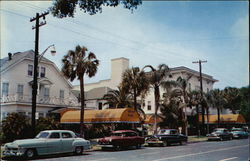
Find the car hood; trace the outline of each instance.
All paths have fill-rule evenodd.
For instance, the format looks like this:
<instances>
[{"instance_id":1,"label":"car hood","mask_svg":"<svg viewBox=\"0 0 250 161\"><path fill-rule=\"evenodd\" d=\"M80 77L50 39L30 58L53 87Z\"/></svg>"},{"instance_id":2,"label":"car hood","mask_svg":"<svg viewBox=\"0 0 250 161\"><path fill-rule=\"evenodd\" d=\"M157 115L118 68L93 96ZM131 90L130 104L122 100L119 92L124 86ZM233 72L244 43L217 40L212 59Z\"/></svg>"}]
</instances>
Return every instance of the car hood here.
<instances>
[{"instance_id":1,"label":"car hood","mask_svg":"<svg viewBox=\"0 0 250 161\"><path fill-rule=\"evenodd\" d=\"M241 131L233 131L230 133L235 134L243 134L245 132Z\"/></svg>"},{"instance_id":2,"label":"car hood","mask_svg":"<svg viewBox=\"0 0 250 161\"><path fill-rule=\"evenodd\" d=\"M22 146L26 147L24 146L29 146L34 144L39 145L37 144L45 142L45 139L23 139L21 140L17 140L10 143L4 144L9 147L15 147Z\"/></svg>"}]
</instances>

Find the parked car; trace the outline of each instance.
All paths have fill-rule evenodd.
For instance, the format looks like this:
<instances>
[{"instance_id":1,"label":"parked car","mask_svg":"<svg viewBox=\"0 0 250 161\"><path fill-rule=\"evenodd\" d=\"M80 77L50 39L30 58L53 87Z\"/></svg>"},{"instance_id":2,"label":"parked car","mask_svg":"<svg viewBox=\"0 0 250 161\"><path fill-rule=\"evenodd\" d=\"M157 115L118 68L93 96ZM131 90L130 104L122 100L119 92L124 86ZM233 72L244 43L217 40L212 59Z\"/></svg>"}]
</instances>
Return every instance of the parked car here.
<instances>
[{"instance_id":1,"label":"parked car","mask_svg":"<svg viewBox=\"0 0 250 161\"><path fill-rule=\"evenodd\" d=\"M17 140L13 142L9 143L6 143L3 148L3 154L5 157L12 156L24 156L28 158L32 158L36 156L37 155L46 155L51 154L64 153L73 152L79 155L80 154L85 150L90 149L90 141L80 138L76 137L75 133L71 131L67 130L45 130L47 131L42 131L33 139L29 139Z\"/></svg>"},{"instance_id":2,"label":"parked car","mask_svg":"<svg viewBox=\"0 0 250 161\"><path fill-rule=\"evenodd\" d=\"M210 140L221 140L219 141L226 140L232 140L233 136L233 134L229 132L229 130L225 128L217 128L215 129L214 129L212 133L207 135L209 141Z\"/></svg>"},{"instance_id":3,"label":"parked car","mask_svg":"<svg viewBox=\"0 0 250 161\"><path fill-rule=\"evenodd\" d=\"M233 137L234 139L247 138L249 137L249 133L244 130L245 129L239 128L233 128L231 131L231 132L233 135Z\"/></svg>"},{"instance_id":4,"label":"parked car","mask_svg":"<svg viewBox=\"0 0 250 161\"><path fill-rule=\"evenodd\" d=\"M179 131L175 129L162 129L158 131L157 135L156 135L146 138L146 142L148 145L149 146L156 145L160 145L165 146L169 145L173 143L177 143L181 144L186 143L188 139L187 136L184 135L179 133Z\"/></svg>"},{"instance_id":5,"label":"parked car","mask_svg":"<svg viewBox=\"0 0 250 161\"><path fill-rule=\"evenodd\" d=\"M144 138L138 135L138 133L132 130L119 130L117 131L113 131L111 134L111 136L98 139L97 141L98 143L102 148L107 147L111 147L117 149L115 150L119 150L124 147L135 146L138 148L140 148L143 143L144 145Z\"/></svg>"}]
</instances>

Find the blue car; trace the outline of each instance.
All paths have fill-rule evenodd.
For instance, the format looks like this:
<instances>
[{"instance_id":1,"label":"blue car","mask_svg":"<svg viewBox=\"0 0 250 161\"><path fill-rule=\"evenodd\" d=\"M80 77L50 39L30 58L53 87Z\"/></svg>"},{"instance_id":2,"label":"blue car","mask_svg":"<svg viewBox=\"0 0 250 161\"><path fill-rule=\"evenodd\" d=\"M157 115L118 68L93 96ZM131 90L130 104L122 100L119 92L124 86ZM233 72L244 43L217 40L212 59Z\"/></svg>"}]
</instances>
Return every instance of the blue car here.
<instances>
[{"instance_id":1,"label":"blue car","mask_svg":"<svg viewBox=\"0 0 250 161\"><path fill-rule=\"evenodd\" d=\"M231 131L232 135L233 133L233 138L235 139L248 138L249 137L249 133L244 130L245 129L239 128L233 128Z\"/></svg>"}]
</instances>

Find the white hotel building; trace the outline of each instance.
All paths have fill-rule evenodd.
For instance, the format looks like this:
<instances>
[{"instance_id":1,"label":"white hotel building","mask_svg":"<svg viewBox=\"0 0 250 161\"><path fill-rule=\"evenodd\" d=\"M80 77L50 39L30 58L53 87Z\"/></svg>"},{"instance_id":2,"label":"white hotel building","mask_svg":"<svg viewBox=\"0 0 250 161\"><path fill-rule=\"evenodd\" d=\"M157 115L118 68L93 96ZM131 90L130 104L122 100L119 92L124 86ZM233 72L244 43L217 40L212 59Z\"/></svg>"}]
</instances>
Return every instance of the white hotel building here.
<instances>
[{"instance_id":1,"label":"white hotel building","mask_svg":"<svg viewBox=\"0 0 250 161\"><path fill-rule=\"evenodd\" d=\"M117 87L120 83L122 79L122 74L125 70L129 68L129 59L125 58L121 57L123 58L119 58L113 59L111 61L111 78L106 80L102 80L100 81L95 83L85 84L86 97L87 101L86 103L86 107L91 109L103 109L107 108L107 105L103 107L103 103L105 102L102 98L105 93L112 89L117 89ZM188 87L187 88L191 90L200 90L199 72L193 70L186 67L181 66L179 67L171 68L171 72L172 78L167 78L170 80L175 80L179 77L186 78L190 76L193 76L189 79L188 83ZM153 89L152 89L146 97L142 106L146 114L150 114L154 113L155 107ZM213 87L214 83L218 81L211 76L203 73L202 75L203 87L204 92L207 92L213 89ZM216 114L216 110L214 109L210 109L210 113L212 114ZM79 86L74 86L74 91L78 91L80 90ZM161 97L164 92L162 88L161 90ZM91 96L88 95L89 91L91 94ZM192 111L186 111L189 113Z\"/></svg>"}]
</instances>

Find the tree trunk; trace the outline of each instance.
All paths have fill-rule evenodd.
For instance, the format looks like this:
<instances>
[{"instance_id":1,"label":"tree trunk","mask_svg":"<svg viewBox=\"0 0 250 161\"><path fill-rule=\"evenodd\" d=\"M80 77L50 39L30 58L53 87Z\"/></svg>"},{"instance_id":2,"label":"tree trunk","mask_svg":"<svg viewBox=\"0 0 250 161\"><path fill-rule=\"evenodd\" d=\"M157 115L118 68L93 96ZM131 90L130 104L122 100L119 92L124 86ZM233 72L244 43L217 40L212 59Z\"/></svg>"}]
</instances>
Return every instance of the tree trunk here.
<instances>
[{"instance_id":1,"label":"tree trunk","mask_svg":"<svg viewBox=\"0 0 250 161\"><path fill-rule=\"evenodd\" d=\"M80 120L80 137L84 137L84 132L83 128L84 124L84 113L85 103L84 88L84 75L83 75L81 76L80 77L80 85L81 101L81 105Z\"/></svg>"},{"instance_id":2,"label":"tree trunk","mask_svg":"<svg viewBox=\"0 0 250 161\"><path fill-rule=\"evenodd\" d=\"M155 100L155 116L154 120L155 118L154 123L154 134L158 133L157 132L157 114L159 106L160 95L159 86L155 86L154 92Z\"/></svg>"},{"instance_id":3,"label":"tree trunk","mask_svg":"<svg viewBox=\"0 0 250 161\"><path fill-rule=\"evenodd\" d=\"M199 138L200 136L200 130L199 117L199 107L197 104L196 106L197 120L196 124L197 128L197 134Z\"/></svg>"},{"instance_id":4,"label":"tree trunk","mask_svg":"<svg viewBox=\"0 0 250 161\"><path fill-rule=\"evenodd\" d=\"M184 106L185 110L184 114L185 120L184 127L185 131L185 135L189 136L188 135L188 126L187 128L188 124L187 117L186 102L186 91L184 87L183 91L183 95L184 101L185 108Z\"/></svg>"},{"instance_id":5,"label":"tree trunk","mask_svg":"<svg viewBox=\"0 0 250 161\"><path fill-rule=\"evenodd\" d=\"M137 112L137 105L136 92L136 88L132 89L134 90L134 108Z\"/></svg>"},{"instance_id":6,"label":"tree trunk","mask_svg":"<svg viewBox=\"0 0 250 161\"><path fill-rule=\"evenodd\" d=\"M217 118L218 116L217 120L219 120L217 122L219 128L220 126L220 110L218 106L217 108Z\"/></svg>"},{"instance_id":7,"label":"tree trunk","mask_svg":"<svg viewBox=\"0 0 250 161\"><path fill-rule=\"evenodd\" d=\"M206 107L207 119L207 134L209 134L209 107Z\"/></svg>"}]
</instances>

